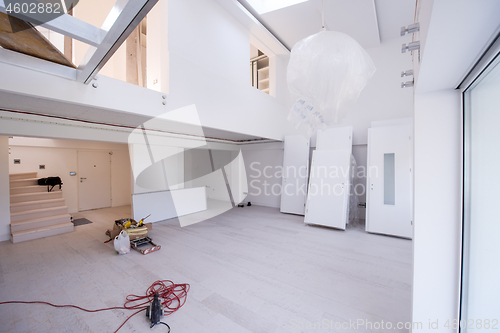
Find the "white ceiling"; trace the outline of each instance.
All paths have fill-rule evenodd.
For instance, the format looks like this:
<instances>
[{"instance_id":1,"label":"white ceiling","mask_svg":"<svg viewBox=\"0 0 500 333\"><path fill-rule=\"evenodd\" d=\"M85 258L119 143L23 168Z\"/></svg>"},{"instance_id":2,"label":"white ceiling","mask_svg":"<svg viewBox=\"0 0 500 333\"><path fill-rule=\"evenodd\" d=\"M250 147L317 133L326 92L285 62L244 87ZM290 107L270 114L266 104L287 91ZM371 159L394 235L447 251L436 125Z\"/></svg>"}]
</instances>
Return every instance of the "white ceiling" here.
<instances>
[{"instance_id":1,"label":"white ceiling","mask_svg":"<svg viewBox=\"0 0 500 333\"><path fill-rule=\"evenodd\" d=\"M398 37L401 26L406 26L414 22L415 6L416 0L324 0L324 8L325 24L328 30L343 32L349 35L356 40L365 48L377 47L381 42ZM319 32L321 28L321 16L322 0L311 0L260 15L252 11L264 25L268 28L290 49L300 40L312 34ZM246 0L239 0L245 7L249 6Z\"/></svg>"}]
</instances>

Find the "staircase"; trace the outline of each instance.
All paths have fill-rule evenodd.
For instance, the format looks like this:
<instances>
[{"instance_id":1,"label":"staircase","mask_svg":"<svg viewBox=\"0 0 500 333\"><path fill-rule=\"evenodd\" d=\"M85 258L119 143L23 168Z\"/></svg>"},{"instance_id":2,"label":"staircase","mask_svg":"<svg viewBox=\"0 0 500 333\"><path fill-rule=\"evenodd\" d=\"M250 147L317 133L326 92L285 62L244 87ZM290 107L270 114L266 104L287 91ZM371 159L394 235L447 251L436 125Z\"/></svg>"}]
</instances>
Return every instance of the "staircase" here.
<instances>
[{"instance_id":1,"label":"staircase","mask_svg":"<svg viewBox=\"0 0 500 333\"><path fill-rule=\"evenodd\" d=\"M74 227L70 220L70 216L59 186L55 186L51 192L47 192L47 186L37 186L37 172L28 173L10 174L10 201L11 223L11 241L14 243L65 233L73 231Z\"/></svg>"}]
</instances>

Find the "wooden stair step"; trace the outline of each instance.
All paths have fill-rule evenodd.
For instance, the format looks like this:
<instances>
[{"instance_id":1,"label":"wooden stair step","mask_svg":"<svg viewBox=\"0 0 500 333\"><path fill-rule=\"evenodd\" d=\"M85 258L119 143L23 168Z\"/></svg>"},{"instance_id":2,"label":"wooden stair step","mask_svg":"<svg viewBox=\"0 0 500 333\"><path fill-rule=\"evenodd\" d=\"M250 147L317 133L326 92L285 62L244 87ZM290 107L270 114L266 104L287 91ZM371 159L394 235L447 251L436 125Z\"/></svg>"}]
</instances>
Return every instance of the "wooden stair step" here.
<instances>
[{"instance_id":1,"label":"wooden stair step","mask_svg":"<svg viewBox=\"0 0 500 333\"><path fill-rule=\"evenodd\" d=\"M26 173L21 173L9 174L9 179L12 180L24 179L37 178L37 172L30 172Z\"/></svg>"},{"instance_id":2,"label":"wooden stair step","mask_svg":"<svg viewBox=\"0 0 500 333\"><path fill-rule=\"evenodd\" d=\"M44 192L48 192L48 190L47 186L40 186L36 185L34 186L29 186L15 187L10 189L10 194L12 195L16 194L31 193ZM58 191L59 187L57 186L55 187L54 187L52 191Z\"/></svg>"},{"instance_id":3,"label":"wooden stair step","mask_svg":"<svg viewBox=\"0 0 500 333\"><path fill-rule=\"evenodd\" d=\"M54 225L49 226L31 229L13 232L11 235L11 241L14 243L36 239L55 235L74 231L74 225L70 222L67 223Z\"/></svg>"},{"instance_id":4,"label":"wooden stair step","mask_svg":"<svg viewBox=\"0 0 500 333\"><path fill-rule=\"evenodd\" d=\"M55 191L51 192L39 192L10 195L10 200L11 204L13 203L17 203L29 201L47 200L50 199L62 198L62 191Z\"/></svg>"},{"instance_id":5,"label":"wooden stair step","mask_svg":"<svg viewBox=\"0 0 500 333\"><path fill-rule=\"evenodd\" d=\"M21 202L19 203L14 203L10 205L10 212L13 213L26 211L36 209L65 206L65 202L64 198L57 198L55 199L41 200Z\"/></svg>"},{"instance_id":6,"label":"wooden stair step","mask_svg":"<svg viewBox=\"0 0 500 333\"><path fill-rule=\"evenodd\" d=\"M29 210L15 213L11 213L11 223L43 217L59 215L68 213L68 209L67 206L61 206L57 207L53 207L40 209Z\"/></svg>"},{"instance_id":7,"label":"wooden stair step","mask_svg":"<svg viewBox=\"0 0 500 333\"><path fill-rule=\"evenodd\" d=\"M10 188L14 188L26 186L31 186L38 185L38 179L40 178L31 178L27 179L22 179L10 180Z\"/></svg>"},{"instance_id":8,"label":"wooden stair step","mask_svg":"<svg viewBox=\"0 0 500 333\"><path fill-rule=\"evenodd\" d=\"M71 218L70 214L63 214L59 215L51 216L37 218L33 219L20 221L11 223L11 234L15 232L46 227L53 225L64 224L70 222Z\"/></svg>"}]
</instances>

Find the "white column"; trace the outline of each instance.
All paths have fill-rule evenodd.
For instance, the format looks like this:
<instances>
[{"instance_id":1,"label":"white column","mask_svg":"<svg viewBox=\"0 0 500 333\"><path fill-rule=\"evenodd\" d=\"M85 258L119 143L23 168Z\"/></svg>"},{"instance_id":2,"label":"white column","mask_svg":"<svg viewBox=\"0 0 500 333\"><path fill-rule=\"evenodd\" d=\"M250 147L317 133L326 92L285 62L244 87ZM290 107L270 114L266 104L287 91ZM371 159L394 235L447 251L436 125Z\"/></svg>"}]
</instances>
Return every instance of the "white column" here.
<instances>
[{"instance_id":1,"label":"white column","mask_svg":"<svg viewBox=\"0 0 500 333\"><path fill-rule=\"evenodd\" d=\"M8 240L10 237L10 200L9 177L9 147L8 136L0 136L0 241Z\"/></svg>"},{"instance_id":2,"label":"white column","mask_svg":"<svg viewBox=\"0 0 500 333\"><path fill-rule=\"evenodd\" d=\"M455 332L457 331L443 326L448 319L450 324L458 315L460 270L461 214L461 156L460 93L456 90L450 89L415 95L414 142L414 229L413 256L414 264L412 322L423 322L423 330L414 329L413 332L436 332L430 324L439 321L439 332Z\"/></svg>"}]
</instances>

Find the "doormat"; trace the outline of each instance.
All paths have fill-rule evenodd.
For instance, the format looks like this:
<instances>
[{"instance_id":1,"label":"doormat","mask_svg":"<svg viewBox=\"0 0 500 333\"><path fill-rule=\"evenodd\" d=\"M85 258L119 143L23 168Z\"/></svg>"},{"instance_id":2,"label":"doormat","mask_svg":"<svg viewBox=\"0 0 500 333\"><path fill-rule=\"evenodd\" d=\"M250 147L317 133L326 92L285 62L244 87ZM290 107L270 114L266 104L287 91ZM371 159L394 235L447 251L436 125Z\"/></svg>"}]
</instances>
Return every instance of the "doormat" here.
<instances>
[{"instance_id":1,"label":"doormat","mask_svg":"<svg viewBox=\"0 0 500 333\"><path fill-rule=\"evenodd\" d=\"M89 224L93 223L93 222L85 218L78 218L80 219L76 219L72 221L74 225L74 226L85 225L85 224Z\"/></svg>"}]
</instances>

